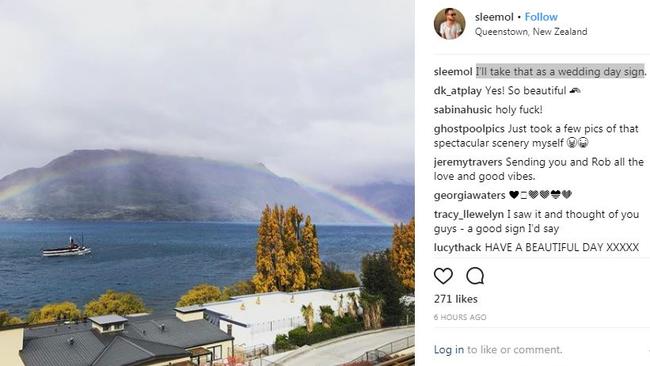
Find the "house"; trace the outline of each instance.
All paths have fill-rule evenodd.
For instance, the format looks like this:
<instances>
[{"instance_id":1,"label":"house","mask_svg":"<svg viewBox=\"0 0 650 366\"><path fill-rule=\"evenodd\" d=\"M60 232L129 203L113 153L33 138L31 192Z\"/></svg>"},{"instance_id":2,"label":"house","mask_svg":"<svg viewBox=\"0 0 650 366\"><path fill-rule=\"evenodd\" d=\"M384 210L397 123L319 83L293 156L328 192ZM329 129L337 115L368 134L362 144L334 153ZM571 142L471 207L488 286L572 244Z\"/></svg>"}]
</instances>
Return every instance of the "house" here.
<instances>
[{"instance_id":1,"label":"house","mask_svg":"<svg viewBox=\"0 0 650 366\"><path fill-rule=\"evenodd\" d=\"M353 293L358 297L360 293L360 288L347 288L349 289L331 290L317 289L293 292L275 292L236 296L226 301L176 308L177 313L182 314L190 319L204 318L235 338L235 345L243 349L249 349L256 346L273 344L277 335L286 333L293 328L304 325L304 319L301 312L301 306L312 304L316 323L320 321L319 306L330 306L336 314L340 309L347 311L350 301L349 293Z\"/></svg>"},{"instance_id":2,"label":"house","mask_svg":"<svg viewBox=\"0 0 650 366\"><path fill-rule=\"evenodd\" d=\"M93 317L77 322L56 323L32 326L20 325L0 328L0 365L23 366L71 366L168 365L218 365L234 352L234 337L223 331L217 326L203 319L188 318L180 314L164 315L121 316L113 315Z\"/></svg>"}]
</instances>

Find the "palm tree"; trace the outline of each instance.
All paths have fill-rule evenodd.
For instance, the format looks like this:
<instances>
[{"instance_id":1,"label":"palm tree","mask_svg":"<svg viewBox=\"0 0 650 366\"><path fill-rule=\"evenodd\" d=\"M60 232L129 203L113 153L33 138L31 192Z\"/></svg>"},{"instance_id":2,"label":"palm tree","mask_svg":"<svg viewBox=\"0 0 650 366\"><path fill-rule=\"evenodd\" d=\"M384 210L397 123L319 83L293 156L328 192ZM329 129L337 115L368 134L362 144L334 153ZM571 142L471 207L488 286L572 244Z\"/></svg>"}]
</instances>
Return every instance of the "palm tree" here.
<instances>
[{"instance_id":1,"label":"palm tree","mask_svg":"<svg viewBox=\"0 0 650 366\"><path fill-rule=\"evenodd\" d=\"M360 297L360 302L363 309L363 320L365 329L377 329L381 328L382 318L382 313L383 299L378 295L374 295L363 291Z\"/></svg>"},{"instance_id":2,"label":"palm tree","mask_svg":"<svg viewBox=\"0 0 650 366\"><path fill-rule=\"evenodd\" d=\"M327 328L331 328L334 318L334 313L330 306L321 306L320 309L320 316L323 327Z\"/></svg>"},{"instance_id":3,"label":"palm tree","mask_svg":"<svg viewBox=\"0 0 650 366\"><path fill-rule=\"evenodd\" d=\"M332 322L333 324L334 317L333 315L329 313L322 314L322 318L321 316L322 321L322 325L326 328L331 328Z\"/></svg>"},{"instance_id":4,"label":"palm tree","mask_svg":"<svg viewBox=\"0 0 650 366\"><path fill-rule=\"evenodd\" d=\"M313 307L311 303L310 302L308 306L302 305L301 310L301 312L304 318L307 332L310 333L313 331L314 323L314 312Z\"/></svg>"},{"instance_id":5,"label":"palm tree","mask_svg":"<svg viewBox=\"0 0 650 366\"><path fill-rule=\"evenodd\" d=\"M359 307L357 301L357 296L355 292L349 292L347 295L349 299L348 306L348 314L354 318L358 317L358 313Z\"/></svg>"},{"instance_id":6,"label":"palm tree","mask_svg":"<svg viewBox=\"0 0 650 366\"><path fill-rule=\"evenodd\" d=\"M344 298L343 294L340 294L338 297L338 310L337 308L339 318L343 318L345 315L345 310L343 306L343 298Z\"/></svg>"}]
</instances>

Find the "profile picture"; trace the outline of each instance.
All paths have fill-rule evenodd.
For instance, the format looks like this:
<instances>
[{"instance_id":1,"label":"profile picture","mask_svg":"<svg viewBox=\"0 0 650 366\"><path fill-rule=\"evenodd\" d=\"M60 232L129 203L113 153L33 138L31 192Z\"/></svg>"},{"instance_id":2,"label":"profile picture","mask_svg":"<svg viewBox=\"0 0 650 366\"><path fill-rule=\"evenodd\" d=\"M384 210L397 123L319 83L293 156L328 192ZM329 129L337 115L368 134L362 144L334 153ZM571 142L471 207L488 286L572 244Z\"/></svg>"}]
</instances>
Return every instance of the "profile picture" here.
<instances>
[{"instance_id":1,"label":"profile picture","mask_svg":"<svg viewBox=\"0 0 650 366\"><path fill-rule=\"evenodd\" d=\"M434 28L436 33L442 38L448 40L452 40L461 36L465 29L465 18L461 12L454 8L445 8L438 12L434 20Z\"/></svg>"}]
</instances>

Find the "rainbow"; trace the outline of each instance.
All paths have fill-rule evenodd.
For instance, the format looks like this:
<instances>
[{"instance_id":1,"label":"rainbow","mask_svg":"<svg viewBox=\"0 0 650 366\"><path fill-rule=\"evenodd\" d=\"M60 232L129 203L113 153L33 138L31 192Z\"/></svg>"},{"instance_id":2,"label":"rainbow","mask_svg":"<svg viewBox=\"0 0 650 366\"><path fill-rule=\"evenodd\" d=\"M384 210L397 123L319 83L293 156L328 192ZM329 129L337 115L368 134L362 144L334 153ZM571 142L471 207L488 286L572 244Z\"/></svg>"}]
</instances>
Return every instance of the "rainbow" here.
<instances>
[{"instance_id":1,"label":"rainbow","mask_svg":"<svg viewBox=\"0 0 650 366\"><path fill-rule=\"evenodd\" d=\"M323 194L327 195L352 207L364 213L382 225L391 226L400 222L400 220L389 215L374 207L368 203L355 196L329 185L319 183L304 177L300 177L296 181L303 186Z\"/></svg>"},{"instance_id":2,"label":"rainbow","mask_svg":"<svg viewBox=\"0 0 650 366\"><path fill-rule=\"evenodd\" d=\"M52 171L26 180L18 184L13 185L6 189L0 191L0 203L7 201L31 190L41 185L63 177L70 173L67 171ZM96 162L77 165L75 170L79 170L84 171L104 167L121 166L129 163L130 159L120 154L120 155L102 160L98 165Z\"/></svg>"},{"instance_id":3,"label":"rainbow","mask_svg":"<svg viewBox=\"0 0 650 366\"><path fill-rule=\"evenodd\" d=\"M362 212L380 224L391 226L400 221L388 215L364 201L346 192L328 185L316 182L308 178L302 177L296 181L305 187L322 194L326 195L352 207ZM63 177L71 172L65 171L53 171L24 181L19 184L12 185L8 188L0 191L0 204L31 190L41 185ZM122 154L118 151L113 157L106 158L99 162L94 161L75 166L75 171L84 171L98 168L115 167L126 165L132 161L126 154ZM263 168L255 166L240 164L234 164L254 170Z\"/></svg>"}]
</instances>

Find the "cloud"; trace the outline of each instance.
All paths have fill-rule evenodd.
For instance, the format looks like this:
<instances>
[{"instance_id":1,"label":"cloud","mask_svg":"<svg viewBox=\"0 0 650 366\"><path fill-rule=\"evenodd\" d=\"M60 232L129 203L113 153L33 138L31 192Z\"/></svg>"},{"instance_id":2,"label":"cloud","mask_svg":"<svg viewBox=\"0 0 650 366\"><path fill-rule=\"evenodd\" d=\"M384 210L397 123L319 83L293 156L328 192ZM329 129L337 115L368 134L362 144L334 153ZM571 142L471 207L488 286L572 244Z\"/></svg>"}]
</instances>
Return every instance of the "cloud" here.
<instances>
[{"instance_id":1,"label":"cloud","mask_svg":"<svg viewBox=\"0 0 650 366\"><path fill-rule=\"evenodd\" d=\"M412 3L392 0L364 1L193 1L131 0L127 1L25 1L0 3L0 127L0 176L24 167L41 165L57 156L78 148L128 148L246 162L263 162L278 174L334 184L362 183L376 180L413 181L413 68Z\"/></svg>"}]
</instances>

